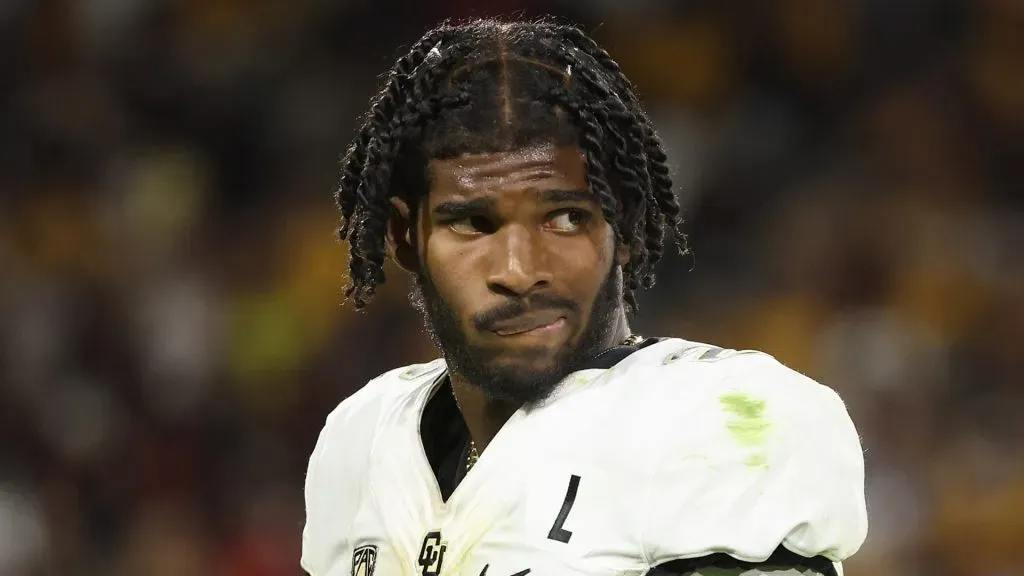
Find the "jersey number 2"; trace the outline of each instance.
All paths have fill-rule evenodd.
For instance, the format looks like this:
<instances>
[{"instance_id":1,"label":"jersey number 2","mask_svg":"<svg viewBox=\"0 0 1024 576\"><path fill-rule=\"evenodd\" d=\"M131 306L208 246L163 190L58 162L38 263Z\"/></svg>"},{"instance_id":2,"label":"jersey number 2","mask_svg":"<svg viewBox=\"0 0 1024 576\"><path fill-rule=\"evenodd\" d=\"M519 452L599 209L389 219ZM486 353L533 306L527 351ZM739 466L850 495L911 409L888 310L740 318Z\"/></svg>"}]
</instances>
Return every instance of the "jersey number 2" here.
<instances>
[{"instance_id":1,"label":"jersey number 2","mask_svg":"<svg viewBox=\"0 0 1024 576\"><path fill-rule=\"evenodd\" d=\"M572 474L569 484L561 509L553 525L548 534L548 538L559 542L568 543L573 533L563 528L564 524L573 506L577 493L581 477Z\"/></svg>"}]
</instances>

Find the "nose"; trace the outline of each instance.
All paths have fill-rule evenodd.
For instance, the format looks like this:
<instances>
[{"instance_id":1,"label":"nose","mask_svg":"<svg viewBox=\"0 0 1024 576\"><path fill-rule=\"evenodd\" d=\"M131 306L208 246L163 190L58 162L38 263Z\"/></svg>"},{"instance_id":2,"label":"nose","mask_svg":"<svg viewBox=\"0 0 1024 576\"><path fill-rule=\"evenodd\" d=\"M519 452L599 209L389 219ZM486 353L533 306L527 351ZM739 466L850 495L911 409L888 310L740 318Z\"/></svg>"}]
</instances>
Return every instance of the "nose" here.
<instances>
[{"instance_id":1,"label":"nose","mask_svg":"<svg viewBox=\"0 0 1024 576\"><path fill-rule=\"evenodd\" d=\"M552 281L552 273L545 249L541 244L541 240L523 226L513 225L507 226L492 237L495 244L492 250L492 272L487 279L489 288L494 292L507 296L522 297L536 290L549 286Z\"/></svg>"}]
</instances>

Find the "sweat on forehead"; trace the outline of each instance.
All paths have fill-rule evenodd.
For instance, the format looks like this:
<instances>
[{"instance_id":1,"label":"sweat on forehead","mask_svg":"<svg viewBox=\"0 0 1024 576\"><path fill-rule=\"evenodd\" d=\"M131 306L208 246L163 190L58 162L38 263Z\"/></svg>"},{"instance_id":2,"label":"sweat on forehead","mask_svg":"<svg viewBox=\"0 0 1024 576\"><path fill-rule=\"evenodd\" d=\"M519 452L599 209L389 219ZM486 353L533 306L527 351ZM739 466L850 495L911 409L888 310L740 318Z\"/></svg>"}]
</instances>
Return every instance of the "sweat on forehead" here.
<instances>
[{"instance_id":1,"label":"sweat on forehead","mask_svg":"<svg viewBox=\"0 0 1024 576\"><path fill-rule=\"evenodd\" d=\"M585 181L585 169L579 149L572 146L559 147L551 143L538 143L504 153L467 154L447 159L435 159L429 162L427 169L432 189L440 189L452 194L473 194L483 190L511 185L528 188L542 182L557 179L568 181Z\"/></svg>"}]
</instances>

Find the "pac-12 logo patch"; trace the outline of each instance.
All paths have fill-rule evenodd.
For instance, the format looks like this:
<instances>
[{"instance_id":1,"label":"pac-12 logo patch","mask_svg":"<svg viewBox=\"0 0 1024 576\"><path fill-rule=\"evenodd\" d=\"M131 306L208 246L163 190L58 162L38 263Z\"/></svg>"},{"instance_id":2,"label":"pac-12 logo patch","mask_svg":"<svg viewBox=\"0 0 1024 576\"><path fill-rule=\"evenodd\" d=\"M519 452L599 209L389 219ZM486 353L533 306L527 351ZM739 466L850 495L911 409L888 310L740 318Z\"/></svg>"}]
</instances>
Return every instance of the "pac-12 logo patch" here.
<instances>
[{"instance_id":1,"label":"pac-12 logo patch","mask_svg":"<svg viewBox=\"0 0 1024 576\"><path fill-rule=\"evenodd\" d=\"M355 549L353 553L352 576L373 576L377 557L378 548L374 545L364 545Z\"/></svg>"}]
</instances>

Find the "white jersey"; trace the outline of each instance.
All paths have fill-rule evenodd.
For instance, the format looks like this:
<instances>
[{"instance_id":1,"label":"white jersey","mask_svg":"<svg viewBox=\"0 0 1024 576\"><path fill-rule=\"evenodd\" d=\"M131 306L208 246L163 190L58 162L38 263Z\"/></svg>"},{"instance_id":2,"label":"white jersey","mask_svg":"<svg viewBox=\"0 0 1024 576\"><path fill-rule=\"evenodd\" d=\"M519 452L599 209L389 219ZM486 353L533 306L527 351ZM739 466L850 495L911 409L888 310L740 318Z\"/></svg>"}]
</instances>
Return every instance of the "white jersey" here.
<instances>
[{"instance_id":1,"label":"white jersey","mask_svg":"<svg viewBox=\"0 0 1024 576\"><path fill-rule=\"evenodd\" d=\"M445 503L424 450L419 430L420 416L446 371L443 360L397 369L377 378L345 401L329 416L311 458L305 487L307 519L303 535L302 567L313 576L457 576L638 575L668 561L724 552L742 561L761 562L781 546L806 557L824 556L838 564L860 547L867 533L862 447L842 400L832 391L761 353L730 351L677 339L666 339L635 352L610 369L583 370L569 375L543 405L514 413Z\"/></svg>"}]
</instances>

